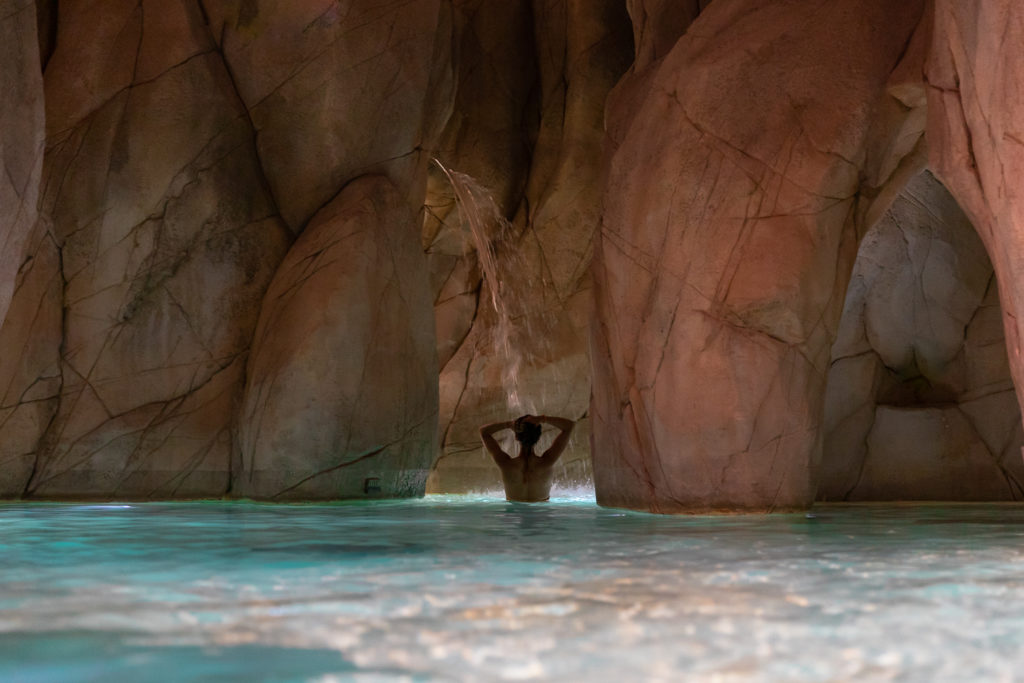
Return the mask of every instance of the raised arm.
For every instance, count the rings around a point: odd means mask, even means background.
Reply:
[[[503,451],[493,436],[495,433],[504,429],[511,429],[514,423],[510,421],[505,421],[484,426],[480,428],[480,432],[481,438],[488,452],[499,466],[513,458]]]
[[[546,423],[560,430],[560,434],[555,438],[550,447],[546,450],[542,456],[547,462],[549,459],[552,464],[560,457],[567,446],[574,426],[574,421],[566,418],[540,415],[534,418],[537,422]]]

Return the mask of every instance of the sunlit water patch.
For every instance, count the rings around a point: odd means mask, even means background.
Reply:
[[[818,507],[814,516],[674,518],[597,508],[591,500],[560,497],[547,505],[514,504],[485,496],[435,496],[413,501],[301,506],[222,503],[115,505],[11,504],[0,507],[0,681],[125,680],[652,680],[1013,680],[1024,670],[1024,581],[1024,508],[1016,506]]]

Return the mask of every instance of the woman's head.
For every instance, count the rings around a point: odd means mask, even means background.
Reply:
[[[513,430],[516,439],[525,447],[532,446],[537,443],[541,435],[542,429],[541,425],[529,420],[530,415],[524,415],[514,421]]]

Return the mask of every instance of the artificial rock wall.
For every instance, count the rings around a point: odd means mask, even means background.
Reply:
[[[478,425],[525,410],[581,419],[561,479],[593,478],[600,503],[660,512],[801,509],[815,500],[908,497],[1008,498],[1018,496],[1020,417],[1008,387],[1024,388],[1020,343],[1024,270],[1020,198],[1024,10],[1012,1],[734,0],[337,1],[333,0],[0,0],[0,388],[0,496],[175,498],[238,495],[273,499],[394,496],[495,487],[499,478],[477,442]],[[487,248],[470,240],[454,199],[457,172],[487,197]],[[939,224],[896,230],[899,215],[941,213]],[[481,247],[504,264],[501,277],[485,276]],[[926,166],[953,196],[919,188]],[[913,283],[878,308],[887,281]],[[502,318],[492,306],[492,292],[514,300]],[[892,260],[896,236],[918,245]],[[917,461],[898,443],[930,444]],[[985,279],[982,246],[995,275]],[[503,346],[517,353],[512,374]]]
[[[1019,42],[1023,9],[1008,0],[979,3],[848,0],[816,4],[754,0],[714,0],[668,50],[618,83],[608,106],[607,185],[594,262],[596,309],[593,337],[593,459],[599,503],[662,512],[717,510],[775,510],[804,508],[816,498],[822,467],[824,404],[831,354],[857,245],[903,187],[928,162],[960,202],[991,255],[1006,324],[1010,368],[1019,394],[1024,383],[1019,350],[1020,206],[1008,188],[1019,160],[1020,91],[1014,79],[1024,66]],[[995,448],[997,480],[1006,496],[1015,495],[1003,477],[1003,440]],[[982,470],[968,466],[961,470],[991,481],[994,464],[988,460]]]
[[[20,265],[2,270],[15,288],[0,334],[4,350],[0,375],[6,380],[0,436],[0,488],[6,496],[151,498],[217,496],[233,492],[260,497],[342,498],[357,488],[379,495],[420,495],[432,455],[437,426],[436,371],[425,267],[419,254],[416,214],[423,200],[424,151],[444,120],[448,11],[440,2],[404,3],[402,7],[365,2],[346,10],[332,3],[205,3],[189,0],[40,4],[40,16],[57,11],[52,45],[42,38],[31,2],[3,12],[4,50],[21,51],[2,65],[19,98],[4,101],[4,132],[19,142],[3,148],[23,211],[5,200],[3,229],[16,231],[3,255]],[[267,401],[264,386],[285,384],[317,356],[292,343],[298,328],[312,320],[316,340],[342,361],[316,369],[316,379],[344,388],[331,394],[309,385],[295,391],[339,404],[352,394],[363,408],[325,417],[327,453],[309,430],[310,413],[295,419],[280,405],[294,396],[283,390]],[[383,364],[353,349],[375,347],[406,358],[415,371],[379,384],[360,372]],[[303,280],[288,281],[312,257],[320,278],[351,285],[339,301],[328,288],[310,296]],[[359,485],[347,487],[319,474],[362,455]],[[389,412],[367,418],[364,407],[392,403],[398,384],[425,387]],[[363,304],[378,313],[360,318],[358,329],[324,320],[326,304],[339,316]],[[385,175],[361,203],[344,190],[372,174]],[[45,101],[45,150],[40,181],[32,185],[32,154],[40,148]],[[288,290],[295,327],[278,324],[282,289]],[[282,446],[274,454],[275,472],[266,474],[266,444]],[[359,345],[384,315],[382,338]],[[415,311],[406,315],[392,303],[404,296]],[[342,239],[354,224],[369,238]],[[40,80],[39,43],[47,54],[46,72]],[[420,475],[392,476],[408,462]],[[405,439],[420,455],[397,454]],[[374,273],[351,273],[352,260]],[[270,348],[277,354],[269,363],[258,351]],[[297,243],[308,223],[318,228]],[[257,355],[249,356],[258,330]]]
[[[848,291],[829,370],[824,415],[824,444],[818,498],[829,501],[918,500],[1015,500],[1024,497],[1024,435],[1007,360],[998,291],[991,263],[975,230],[946,189],[927,171],[914,178],[863,240]]]

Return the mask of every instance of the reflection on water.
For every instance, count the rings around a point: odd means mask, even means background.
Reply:
[[[680,679],[819,681],[828,679],[1011,680],[1024,668],[1024,583],[1020,579],[1024,507],[1007,505],[915,506],[831,506],[815,508],[816,515],[674,518],[597,508],[586,496],[537,505],[507,503],[492,497],[431,496],[423,500],[310,506],[239,503],[177,503],[122,506],[29,504],[0,505],[0,680],[460,680],[553,678],[601,680]]]

